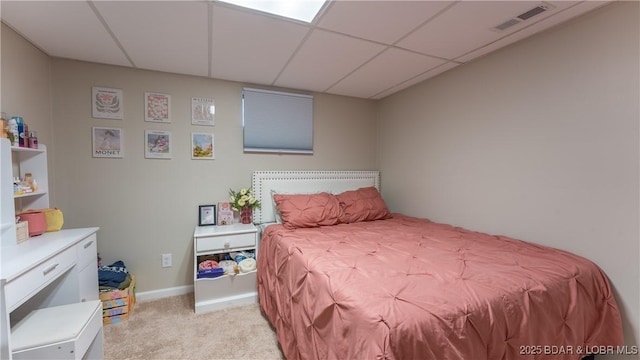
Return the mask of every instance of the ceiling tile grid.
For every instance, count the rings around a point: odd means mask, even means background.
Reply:
[[[257,14],[217,5],[212,5],[211,58],[211,76],[215,78],[260,84],[272,84],[296,50],[310,30],[307,26],[273,17],[262,16]]]
[[[579,2],[573,1],[554,1],[553,4],[556,8],[553,13],[543,17],[544,21],[538,20],[519,24],[519,30],[508,34],[504,34],[501,38],[484,46],[473,50],[460,57],[456,58],[456,61],[467,62],[521,40],[536,33],[540,32],[587,12],[599,7],[605,4],[605,2],[599,1],[583,1]]]
[[[300,86],[304,89],[323,92],[354,70],[384,50],[386,46],[334,33],[316,29],[306,40],[274,84],[279,86],[296,88]]]
[[[0,2],[0,14],[3,21],[50,56],[66,58],[124,66],[132,66],[129,61],[87,3],[77,1],[61,2],[45,1],[41,2],[19,1],[4,1]]]
[[[137,1],[122,2],[118,1],[94,1],[95,6],[127,53],[137,67],[152,70],[203,76],[208,76],[208,6],[205,2]]]
[[[398,43],[398,46],[430,55],[450,59],[454,59],[473,49],[480,47],[499,38],[502,34],[490,29],[540,4],[536,1],[504,2],[500,1],[469,1],[467,2],[458,2],[444,13],[426,24],[416,31]]]
[[[318,23],[318,27],[344,34],[389,45],[393,44],[444,9],[455,2],[449,1],[370,1],[364,6],[360,1],[334,1]]]
[[[403,82],[393,87],[391,87],[382,92],[381,92],[370,98],[373,99],[381,99],[385,97],[393,94],[399,91],[409,87],[417,84],[426,80],[456,67],[461,64],[454,62],[448,62],[433,68],[424,73]]]
[[[373,99],[380,99],[460,65],[604,5],[611,1],[531,1],[527,0],[483,1],[330,0],[313,23],[305,23],[238,7],[214,0],[145,1],[69,0],[32,1],[2,0],[0,4],[0,17],[3,22],[50,56],[174,73],[209,77],[241,82],[254,86],[277,86],[305,92],[315,91]],[[549,9],[499,32],[493,28],[538,6],[544,6]]]
[[[418,54],[401,49],[395,48],[390,48],[369,62],[329,89],[328,92],[342,95],[346,95],[369,98],[387,89],[421,74],[439,65],[445,63],[445,60],[430,57]],[[395,66],[398,64],[402,64],[402,66]]]

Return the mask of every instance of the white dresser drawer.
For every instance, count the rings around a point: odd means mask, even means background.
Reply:
[[[64,272],[74,265],[76,258],[76,251],[75,247],[71,247],[42,263],[23,274],[5,284],[5,293],[8,310],[12,310],[23,302],[35,292],[38,291],[51,282]]]
[[[95,233],[90,236],[86,238],[79,242],[76,246],[77,250],[78,266],[79,269],[83,269],[90,264],[97,267],[97,239]]]
[[[255,231],[250,233],[243,233],[215,236],[196,238],[196,252],[217,251],[221,251],[247,247],[255,246],[256,242],[256,235]]]

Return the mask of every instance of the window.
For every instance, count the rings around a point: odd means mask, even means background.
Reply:
[[[221,1],[243,7],[293,19],[311,23],[320,11],[326,2],[325,0],[308,0],[302,1],[296,0],[276,1],[272,0],[268,1],[244,0],[219,0]]]
[[[244,88],[242,104],[243,112],[244,152],[286,153],[313,154],[313,97],[309,95],[297,94],[248,88]]]

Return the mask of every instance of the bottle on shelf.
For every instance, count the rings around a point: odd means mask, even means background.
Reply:
[[[4,112],[0,112],[0,138],[8,138],[8,130],[6,118],[6,113]]]
[[[8,136],[12,147],[13,146],[18,146],[19,142],[19,131],[18,120],[22,121],[20,117],[12,117],[8,122]]]
[[[28,143],[28,147],[31,148],[37,149],[38,147],[37,131],[31,131],[29,132]]]

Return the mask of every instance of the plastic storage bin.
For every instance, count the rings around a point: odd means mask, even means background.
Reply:
[[[129,287],[123,290],[115,290],[100,293],[99,298],[102,303],[103,323],[106,324],[118,323],[127,320],[130,314],[133,310],[133,307],[135,303],[135,292],[136,280],[135,275],[131,275],[132,279]]]

